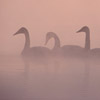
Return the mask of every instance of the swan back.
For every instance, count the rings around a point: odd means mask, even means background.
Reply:
[[[90,52],[90,57],[93,58],[100,58],[100,48],[93,48],[95,49],[91,49]]]
[[[84,54],[82,54],[84,50],[82,47],[75,45],[66,45],[62,46],[62,53],[64,57],[73,57],[71,56],[75,57],[78,56],[76,57],[81,56]]]

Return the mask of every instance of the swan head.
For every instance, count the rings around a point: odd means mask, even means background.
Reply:
[[[82,32],[89,32],[89,30],[88,26],[86,26],[82,27],[78,32],[77,30],[77,33]]]
[[[25,27],[21,27],[14,35],[26,33],[28,32],[26,28]]]
[[[53,32],[49,32],[46,34],[46,38],[45,45],[46,45],[50,39],[54,36],[55,33]]]

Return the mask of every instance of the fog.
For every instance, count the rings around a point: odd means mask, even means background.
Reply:
[[[99,76],[100,74],[100,56],[99,49],[95,49],[98,51],[86,50],[88,48],[100,48],[100,42],[99,44],[100,37],[100,33],[99,35],[100,30],[99,25],[100,27],[100,20],[99,22],[100,15],[99,11],[100,7],[100,1],[98,0],[40,0],[1,0],[0,3],[0,62],[0,100],[100,100],[100,88],[99,90],[100,80]],[[53,48],[55,42],[53,38],[46,44],[48,38],[46,34],[50,32],[54,36],[55,34],[56,39],[55,39],[58,43],[58,48]],[[86,35],[84,32],[89,32],[90,29],[90,36],[87,43],[87,48],[85,48],[85,42]],[[83,26],[87,26],[84,31],[79,33],[77,33]],[[74,46],[63,47],[63,45],[76,45]],[[26,34],[15,35],[24,32]],[[43,46],[41,47],[35,47],[37,46]],[[52,37],[50,34],[49,38]],[[27,35],[29,31],[29,36]],[[25,45],[25,40],[27,42]],[[29,46],[30,43],[30,48]]]
[[[99,30],[100,23],[99,21],[100,15],[99,11],[100,7],[99,5],[100,1],[98,0],[91,0],[93,1],[87,0],[62,0],[38,0],[1,0],[0,3],[0,27],[0,54],[20,54],[21,49],[22,50],[24,43],[24,36],[21,36],[13,37],[13,34],[21,27],[26,27],[29,31],[30,36],[31,40],[31,46],[36,46],[40,45],[42,46],[44,45],[45,37],[46,33],[50,31],[56,32],[58,36],[59,36],[61,41],[61,45],[68,44],[74,44],[79,45],[84,47],[84,33],[76,34],[76,31],[80,29],[81,27],[85,25],[89,26],[89,27],[91,31],[91,48],[100,47],[99,42],[100,39],[99,34],[100,28]],[[54,43],[52,39],[51,41],[47,46],[47,47],[52,48]]]
[[[100,94],[99,96],[100,91],[99,86],[100,82],[99,75],[100,68],[100,64],[99,60],[89,59],[78,59],[74,58],[58,59],[54,59],[44,62],[46,63],[40,62],[36,62],[34,61],[29,63],[28,66],[26,65],[25,64],[20,56],[12,57],[2,56],[4,57],[0,57],[0,82],[1,80],[0,89],[0,98],[3,100],[67,100],[65,99],[72,100],[95,100],[93,99],[99,100],[100,98]]]

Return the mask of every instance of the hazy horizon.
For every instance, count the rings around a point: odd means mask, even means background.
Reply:
[[[4,0],[0,1],[0,26],[1,27],[0,32],[0,54],[18,54],[22,51],[24,44],[24,36],[20,35],[14,37],[13,35],[18,29],[22,27],[26,27],[29,31],[31,42],[31,46],[44,46],[46,32],[52,31],[56,33],[59,37],[61,41],[61,45],[69,45],[67,44],[79,45],[83,47],[84,47],[84,43],[85,37],[84,33],[76,34],[76,31],[80,29],[82,27],[86,25],[89,26],[91,34],[91,48],[95,48],[96,47],[100,48],[100,43],[98,42],[100,39],[100,27],[100,21],[99,23],[100,13],[99,14],[100,5],[99,7],[100,1],[98,0],[93,1],[89,0],[64,0],[18,0]],[[51,48],[52,48],[54,43],[53,40],[51,40],[46,47]]]
[[[0,33],[0,83],[1,81],[0,88],[0,100],[5,100],[3,99],[10,100],[47,100],[100,100],[100,53],[98,49],[89,51],[90,47],[89,34],[88,27],[90,28],[90,32],[91,48],[100,48],[100,42],[99,44],[100,36],[100,6],[100,0],[42,0],[0,0],[0,28],[1,26]],[[29,42],[28,35],[26,35],[27,39],[27,42],[23,51],[25,40],[24,35],[20,34],[20,35],[13,36],[14,33],[27,32],[26,28],[27,28],[29,32],[30,37],[31,47],[38,46],[44,46],[48,48],[35,48],[29,50]],[[48,41],[50,37],[54,36],[56,32],[61,42],[61,46],[66,45],[79,45],[77,46],[69,46],[60,48],[60,44],[58,38],[56,36],[56,45],[52,52],[48,49],[52,49],[54,45],[54,41],[52,38],[47,45],[44,45],[46,40]],[[84,26],[89,26],[83,28],[84,31],[87,32],[87,43],[85,49],[78,47],[79,46],[84,47],[85,43],[85,33],[81,32],[79,33],[75,33]],[[48,34],[46,39],[46,32],[55,32]],[[22,57],[18,56],[22,53]],[[20,32],[16,32],[19,30],[20,29]],[[26,27],[22,28],[21,27]]]

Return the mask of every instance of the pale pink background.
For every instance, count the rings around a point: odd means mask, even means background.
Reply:
[[[45,36],[48,31],[52,31],[57,33],[60,38],[61,42],[62,45],[67,44],[73,44],[77,45],[84,46],[84,33],[76,34],[75,32],[83,26],[86,25],[90,27],[91,31],[91,48],[98,47],[100,48],[100,4],[100,0],[0,0],[0,54],[20,54],[20,53],[23,48],[24,44],[24,37],[23,35],[19,35],[14,37],[13,35],[19,28],[23,26],[29,29],[31,41],[31,46],[40,46],[38,45],[44,46],[45,38]],[[52,48],[53,46],[53,39],[48,43],[47,47]]]

